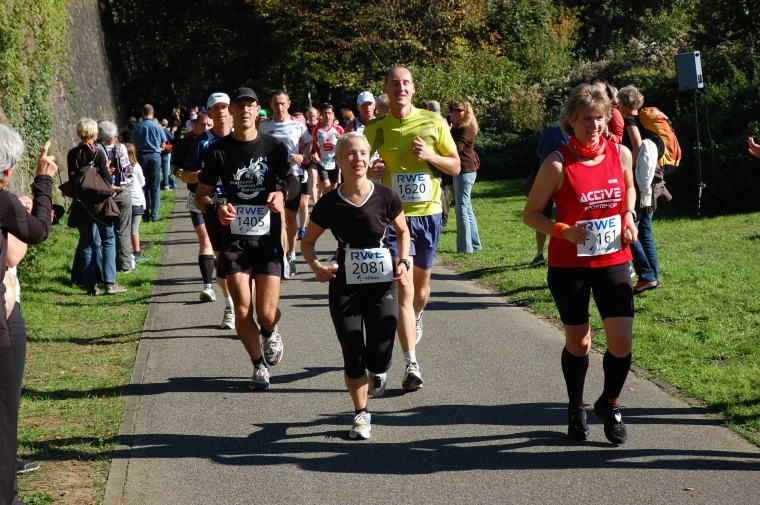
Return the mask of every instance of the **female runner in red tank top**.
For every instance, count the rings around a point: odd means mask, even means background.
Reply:
[[[548,284],[564,325],[566,342],[560,359],[568,393],[568,437],[575,440],[587,440],[590,434],[586,421],[583,394],[591,344],[588,308],[591,293],[602,318],[608,349],[603,357],[604,383],[602,394],[594,405],[595,414],[604,421],[605,437],[615,445],[627,441],[627,431],[620,414],[618,400],[630,367],[633,317],[633,292],[628,266],[631,256],[628,246],[637,239],[631,153],[626,147],[604,140],[602,133],[611,113],[611,103],[606,94],[594,86],[583,84],[573,90],[560,115],[561,128],[570,136],[570,142],[548,157],[541,167],[523,213],[523,222],[536,230],[551,236],[548,252]],[[557,205],[557,221],[553,223],[542,212],[551,197]]]

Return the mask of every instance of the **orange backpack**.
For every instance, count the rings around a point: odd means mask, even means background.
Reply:
[[[639,111],[640,124],[644,128],[657,134],[662,140],[665,146],[664,155],[657,161],[660,167],[668,165],[679,166],[681,158],[681,149],[677,138],[672,129],[670,121],[667,116],[660,111],[655,107],[646,107]]]

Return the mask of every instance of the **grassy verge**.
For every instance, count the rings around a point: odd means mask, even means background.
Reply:
[[[725,414],[727,425],[755,442],[760,442],[760,287],[760,213],[694,219],[694,209],[685,209],[683,218],[675,216],[676,205],[656,212],[653,229],[658,251],[663,288],[636,295],[633,358],[637,365]],[[521,213],[526,199],[521,192],[524,181],[479,181],[473,188],[473,205],[484,250],[473,255],[457,254],[455,217],[450,215],[450,227],[444,228],[439,250],[446,265],[469,278],[480,280],[544,317],[559,318],[546,284],[546,268],[532,269],[528,266],[536,251],[534,231],[522,224]],[[604,336],[598,312],[592,307],[590,311],[595,344],[604,346]]]
[[[165,230],[174,200],[174,192],[162,192],[161,222],[141,224],[141,241],[154,241],[154,246],[144,251],[151,261],[140,263],[136,270],[127,274],[119,273],[117,281],[129,288],[127,293],[110,296],[87,297],[81,289],[69,286],[70,269],[78,240],[78,231],[61,226],[57,227],[45,243],[32,249],[21,265],[22,307],[28,333],[27,359],[19,424],[19,454],[22,459],[41,461],[41,470],[19,476],[21,498],[29,505],[55,503],[95,504],[102,502],[112,452],[115,446],[126,392],[154,281]]]

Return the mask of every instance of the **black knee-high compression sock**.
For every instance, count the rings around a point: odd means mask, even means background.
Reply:
[[[216,260],[214,255],[198,255],[198,261],[200,270],[202,278],[204,284],[211,284],[213,279],[214,269],[216,264]]]
[[[605,352],[603,359],[604,379],[604,388],[602,397],[611,403],[616,403],[623,389],[627,376],[629,372],[632,359],[631,353],[624,357],[620,358],[614,356],[608,351]]]
[[[589,364],[589,359],[588,355],[579,357],[571,354],[566,347],[562,350],[561,363],[569,399],[568,406],[571,408],[583,407],[584,403],[583,398],[585,379]]]

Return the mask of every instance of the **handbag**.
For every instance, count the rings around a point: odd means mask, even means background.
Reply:
[[[92,162],[82,168],[82,172],[75,182],[76,198],[100,196],[105,197],[113,195],[114,191],[111,185],[100,176],[97,169]]]

